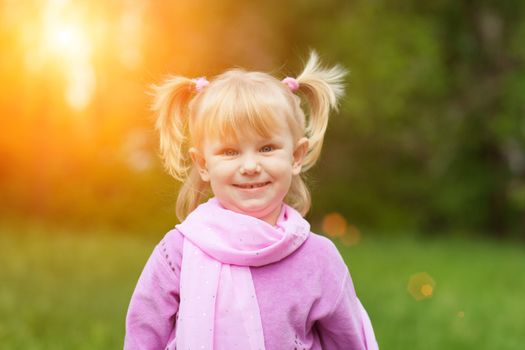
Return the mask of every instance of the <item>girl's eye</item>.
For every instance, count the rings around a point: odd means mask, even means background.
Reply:
[[[227,149],[222,152],[225,156],[235,156],[237,153],[237,151],[233,149]]]
[[[263,152],[270,152],[274,150],[274,146],[270,145],[267,145],[261,148],[262,153]]]

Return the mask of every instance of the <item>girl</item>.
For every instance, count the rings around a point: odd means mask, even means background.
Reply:
[[[310,231],[310,225],[303,217],[310,208],[310,195],[300,174],[313,166],[320,154],[330,109],[335,108],[343,90],[342,81],[345,71],[338,66],[328,69],[320,67],[316,54],[312,52],[303,72],[296,79],[288,77],[281,81],[265,73],[230,70],[212,80],[172,77],[156,88],[154,106],[160,138],[160,150],[168,173],[184,183],[177,198],[177,215],[181,223],[168,233],[155,248],[144,269],[131,299],[126,321],[125,349],[224,349],[228,350],[267,349],[378,349],[368,316],[357,298],[349,272],[337,249],[331,241]],[[308,115],[302,111],[300,95],[308,107]]]

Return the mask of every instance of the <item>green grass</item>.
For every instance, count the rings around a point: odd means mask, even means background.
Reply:
[[[522,323],[525,312],[525,247],[519,244],[443,238],[430,241],[411,238],[367,238],[361,244],[351,247],[337,244],[349,266],[359,297],[370,314],[381,349],[499,349],[521,349],[525,343],[525,333]],[[125,315],[130,297],[139,274],[155,243],[163,234],[152,240],[116,235],[111,232],[85,232],[77,234],[27,225],[23,227],[0,227],[0,349],[122,349]],[[432,297],[421,301],[415,301],[407,291],[407,284],[411,274],[425,271],[437,282]]]
[[[378,340],[384,349],[499,349],[523,349],[525,342],[525,330],[523,321],[525,313],[525,246],[519,244],[481,241],[477,238],[466,240],[447,238],[428,240],[403,238],[399,239],[384,239],[378,240],[366,240],[360,245],[348,248],[339,245],[352,274],[357,292],[371,317]],[[408,281],[411,275],[426,271],[436,282],[433,295],[429,298],[417,302],[407,291]]]
[[[55,232],[48,229],[30,228],[25,227],[26,233],[4,228],[0,233],[0,349],[122,349],[125,315],[130,297],[139,274],[155,243],[138,239],[113,235],[108,232],[84,233],[78,236],[64,232]]]

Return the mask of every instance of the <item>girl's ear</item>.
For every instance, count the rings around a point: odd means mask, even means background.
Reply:
[[[201,178],[204,182],[209,182],[210,180],[209,174],[206,165],[205,157],[204,156],[197,148],[193,147],[192,146],[189,150],[190,155],[192,160],[194,164],[197,168],[199,172],[199,174]]]
[[[304,137],[299,140],[295,146],[294,152],[293,153],[293,157],[292,174],[295,175],[299,175],[301,171],[302,167],[302,163],[305,156],[308,150],[309,144],[309,140],[305,137]]]

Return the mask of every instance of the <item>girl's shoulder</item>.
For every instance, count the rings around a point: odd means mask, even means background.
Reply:
[[[322,235],[311,232],[309,238],[306,240],[301,248],[301,259],[306,259],[305,264],[309,264],[318,269],[324,271],[331,271],[338,275],[345,274],[348,272],[348,268],[341,254],[335,244],[328,238]]]
[[[170,248],[182,251],[182,246],[184,237],[180,231],[175,228],[173,228],[164,235],[159,244],[160,245],[162,245],[170,247]]]
[[[162,260],[164,260],[173,272],[180,270],[182,258],[183,246],[183,235],[175,228],[174,228],[167,232],[157,245],[155,250]]]
[[[320,295],[335,297],[339,295],[350,275],[349,270],[335,244],[328,238],[319,234],[314,233],[310,233],[309,237],[297,251],[288,258],[282,260],[282,264],[283,274],[300,284],[306,284],[315,293],[320,293]],[[332,305],[332,301],[328,304]]]
[[[342,259],[341,255],[336,245],[328,238],[322,235],[312,232],[311,231],[309,238],[305,241],[306,247],[311,253],[313,255],[321,259],[336,260],[338,261]]]

